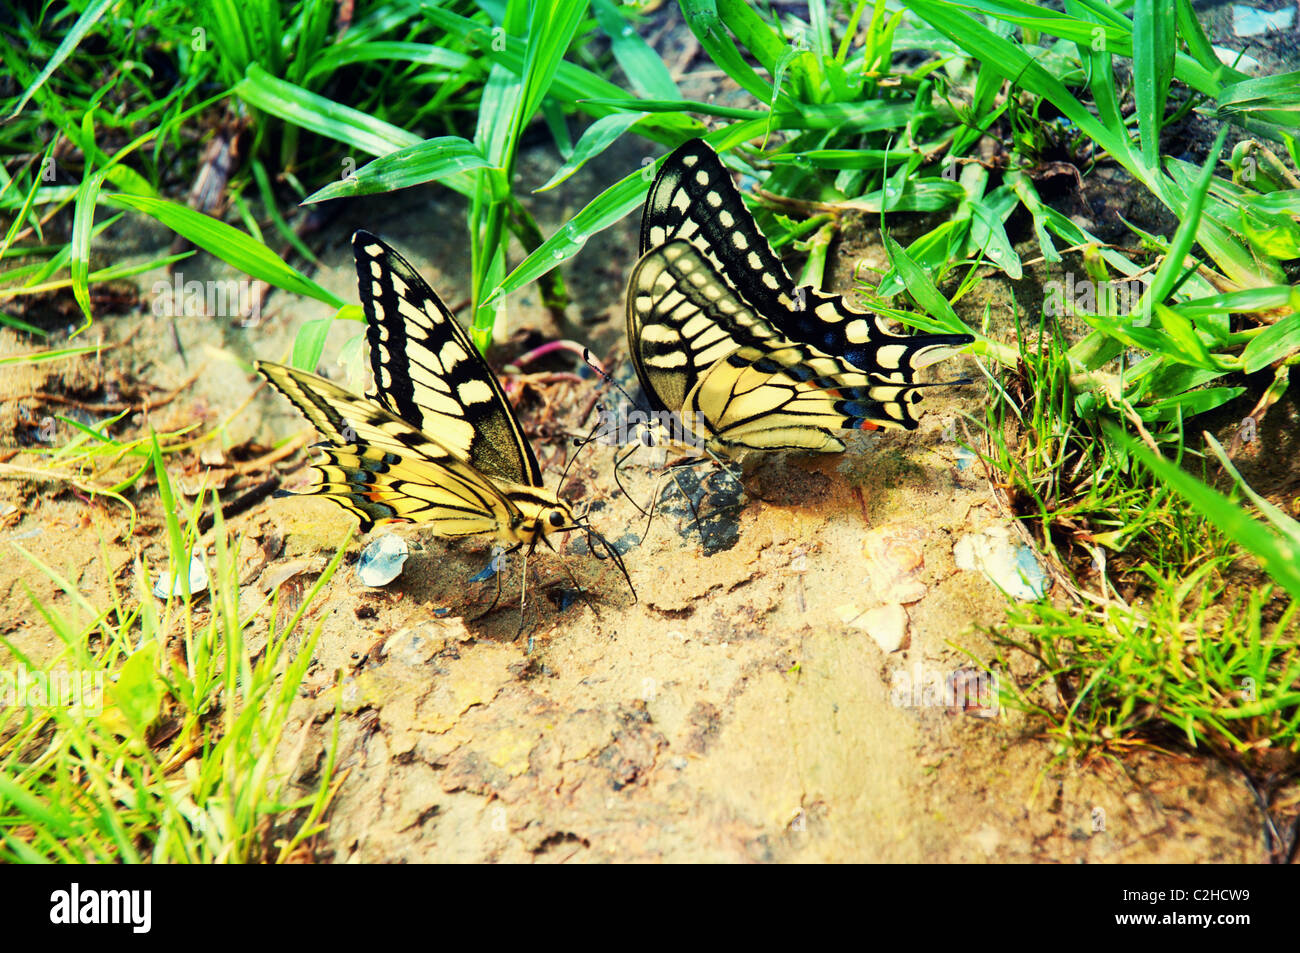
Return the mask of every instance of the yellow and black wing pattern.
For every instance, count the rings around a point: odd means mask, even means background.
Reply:
[[[488,533],[510,543],[534,543],[549,532],[578,526],[568,505],[543,488],[537,463],[494,375],[441,301],[404,259],[372,234],[358,231],[353,241],[361,295],[366,314],[375,390],[361,397],[318,375],[271,362],[258,362],[255,368],[306,416],[326,440],[314,465],[319,479],[301,495],[322,495],[358,516],[363,533],[380,523],[398,521],[426,524],[438,535],[456,537]]]
[[[809,287],[799,288],[757,227],[730,175],[712,148],[699,138],[682,145],[663,162],[647,198],[640,230],[640,255],[679,238],[694,245],[757,318],[796,342],[806,344],[827,355],[839,357],[863,372],[895,378],[900,372],[908,382],[915,371],[945,357],[952,349],[974,342],[969,334],[894,335],[886,330],[876,314],[851,310],[840,295],[826,295]]]
[[[420,430],[434,434],[480,472],[516,483],[541,485],[540,469],[494,373],[438,296],[403,257],[369,232],[358,230],[352,240],[358,276],[358,287],[367,322],[367,334],[375,389],[367,395]]]
[[[869,374],[843,360],[787,338],[753,312],[693,244],[677,238],[644,254],[634,269],[629,288],[627,318],[634,365],[643,388],[657,409],[673,411],[690,434],[716,450],[796,450],[834,452],[845,448],[835,430],[917,427],[914,409],[924,386],[900,371]]]
[[[382,522],[401,521],[429,524],[438,535],[461,536],[489,533],[513,539],[512,529],[525,526],[526,511],[555,505],[555,500],[539,488],[502,483],[483,475],[447,446],[393,414],[379,402],[353,394],[325,378],[284,365],[259,361],[256,369],[299,409],[330,442],[316,447],[323,457],[314,465],[320,479],[301,495],[323,495],[358,516],[363,532]]]
[[[894,335],[884,331],[875,315],[850,311],[839,297],[798,289],[759,231],[716,154],[704,142],[694,139],[668,157],[650,191],[642,221],[641,251],[628,288],[627,319],[634,366],[654,409],[676,412],[689,432],[715,449],[795,449],[834,452],[845,447],[834,430],[917,427],[914,409],[926,384],[914,382],[914,372],[974,340],[968,335]]]

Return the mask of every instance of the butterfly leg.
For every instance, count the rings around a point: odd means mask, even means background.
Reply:
[[[641,535],[641,543],[643,544],[648,535],[655,511],[661,495],[663,486],[667,478],[667,475],[661,475],[658,480],[655,487],[647,516],[647,523]]]
[[[502,591],[502,579],[505,569],[505,557],[521,548],[522,544],[517,542],[514,546],[493,554],[492,563],[497,570],[495,574],[497,582],[495,595],[491,603],[485,611],[481,613],[472,620],[476,622],[484,618],[493,611],[500,599]]]
[[[706,452],[716,466],[724,472],[735,484],[739,495],[743,495],[745,491],[744,485],[731,469],[729,465],[717,456],[713,451],[706,448]]]
[[[621,457],[616,455],[613,473],[616,484],[642,516],[648,515],[647,510],[637,503],[621,482],[620,469],[637,451],[641,445],[638,441]],[[650,508],[653,509],[653,500]]]

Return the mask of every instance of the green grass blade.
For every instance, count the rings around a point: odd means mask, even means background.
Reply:
[[[304,205],[337,198],[390,192],[436,180],[462,194],[470,195],[472,178],[465,174],[473,170],[493,167],[476,145],[460,137],[449,136],[430,139],[378,157],[340,180],[315,192],[303,201]]]
[[[725,106],[716,104],[680,99],[661,99],[644,100],[620,98],[609,99],[586,99],[583,103],[622,111],[627,110],[643,113],[674,113],[687,112],[718,117],[743,120],[757,118],[764,118],[770,114],[765,110]]]
[[[1174,0],[1137,0],[1134,10],[1132,42],[1134,96],[1138,123],[1141,153],[1148,168],[1158,168],[1160,152],[1159,141],[1167,95],[1172,78],[1176,48],[1174,35],[1175,23]]]
[[[304,323],[297,333],[293,347],[291,363],[299,369],[315,373],[318,367],[328,333],[333,323],[333,319],[314,319]]]
[[[454,73],[473,73],[477,68],[475,62],[465,53],[430,44],[399,41],[369,41],[328,47],[316,58],[303,80],[303,85],[310,85],[318,77],[329,76],[344,66],[370,62],[394,63],[405,62],[445,69]]]
[[[254,159],[251,164],[254,177],[262,197],[263,205],[279,235],[305,259],[319,266],[319,261],[310,249],[284,219],[279,210],[274,191],[264,165],[261,161]]]
[[[916,264],[896,240],[886,234],[883,241],[891,264],[902,276],[909,295],[929,315],[928,319],[923,315],[911,323],[927,331],[947,333],[971,333],[971,331],[957,315],[948,301],[938,290],[925,270]],[[975,348],[979,347],[978,339]]]
[[[654,167],[648,166],[628,175],[599,194],[571,219],[567,225],[548,238],[511,272],[483,301],[484,308],[500,298],[516,291],[546,274],[577,253],[591,235],[610,226],[641,206],[652,182]],[[763,122],[758,120],[736,124],[711,134],[706,139],[721,152],[762,133]]]
[[[93,319],[89,296],[89,254],[95,207],[105,175],[103,170],[93,173],[88,170],[78,192],[74,210],[72,237],[70,249],[70,269],[74,296],[85,317],[85,322],[78,331],[88,328]]]
[[[489,306],[498,298],[516,291],[543,276],[582,249],[590,236],[612,225],[642,205],[650,183],[644,179],[641,170],[630,174],[603,191],[569,221],[565,227],[552,235],[517,266],[483,302],[483,307]]]
[[[1256,337],[1251,340],[1241,355],[1244,371],[1249,374],[1257,372],[1274,363],[1300,353],[1300,313],[1293,313],[1267,328]]]
[[[591,0],[598,24],[609,39],[612,52],[632,88],[641,96],[652,99],[675,99],[680,97],[680,92],[665,63],[637,32],[611,0]]]
[[[1293,559],[1300,557],[1300,523],[1290,517],[1280,509],[1255,492],[1243,479],[1217,439],[1211,433],[1203,432],[1205,439],[1228,473],[1292,547]],[[1300,573],[1300,565],[1295,565],[1295,569]]]
[[[117,0],[96,0],[82,12],[39,74],[25,90],[6,119],[13,120],[20,114],[32,97],[67,58],[108,9],[114,4]]]
[[[1154,275],[1150,286],[1135,309],[1134,314],[1141,313],[1143,308],[1151,308],[1156,303],[1161,303],[1172,293],[1179,278],[1184,270],[1184,258],[1190,251],[1196,239],[1206,197],[1228,130],[1226,125],[1220,131],[1192,191],[1168,253]]]
[[[0,356],[0,366],[6,366],[36,364],[94,352],[102,351],[103,346],[97,344],[84,346],[63,348],[15,355],[8,355]]]
[[[186,206],[164,200],[119,193],[104,194],[105,201],[147,214],[217,257],[251,276],[293,293],[303,295],[337,307],[343,307],[343,301],[289,265],[273,251],[236,228]]]
[[[528,43],[524,66],[521,107],[517,115],[515,138],[522,132],[523,125],[537,113],[542,99],[548,92],[559,65],[572,42],[573,36],[587,9],[587,0],[553,0],[549,3],[535,3],[530,10]]]
[[[575,146],[572,154],[548,181],[534,191],[538,193],[548,191],[565,181],[582,167],[589,160],[604,151],[642,118],[646,114],[633,112],[613,114],[596,120],[584,132]]]
[[[999,72],[1003,78],[1050,102],[1072,122],[1112,155],[1123,156],[1128,154],[1128,138],[1105,126],[1058,80],[1053,77],[1029,55],[1025,49],[994,33],[963,12],[961,7],[932,0],[900,0],[904,5],[969,52],[983,64]],[[1088,42],[1091,35],[1080,31],[1080,40]]]
[[[1222,494],[1186,473],[1176,465],[1165,459],[1108,423],[1105,427],[1111,438],[1122,445],[1158,477],[1182,496],[1201,514],[1240,546],[1254,555],[1273,579],[1285,588],[1294,599],[1300,600],[1300,529],[1292,520],[1290,532],[1275,532],[1265,524],[1250,517],[1244,509]]]
[[[369,155],[380,156],[421,142],[420,137],[354,109],[274,77],[255,64],[250,66],[245,77],[232,91],[249,105],[300,127],[351,146]]]
[[[727,31],[715,0],[679,0],[688,26],[710,57],[729,77],[760,102],[769,103],[774,93],[771,84],[759,76],[745,59]],[[787,47],[756,14],[744,4],[737,4],[727,21],[742,31],[753,27],[755,33],[749,38],[749,48],[771,73],[775,72],[776,64]],[[770,34],[775,42],[758,42],[756,38],[764,33]],[[779,51],[774,58],[771,53],[778,45]],[[761,29],[753,25],[755,20],[761,25]]]

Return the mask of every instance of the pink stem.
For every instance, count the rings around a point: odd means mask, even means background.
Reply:
[[[565,350],[573,352],[581,358],[587,353],[587,348],[576,342],[569,340],[555,340],[542,345],[516,358],[511,364],[517,367],[530,363],[550,353],[560,350]],[[589,360],[604,373],[603,366],[592,356]]]

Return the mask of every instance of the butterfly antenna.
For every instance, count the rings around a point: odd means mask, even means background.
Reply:
[[[630,393],[618,383],[590,353],[589,349],[584,349],[583,357],[588,366],[607,383],[615,388],[626,400],[631,405],[639,409],[649,417],[652,413],[643,403],[634,399]],[[614,475],[616,484],[641,515],[649,515],[647,509],[636,502],[621,482],[620,469],[635,453],[644,442],[639,439],[633,442],[632,449],[621,457],[615,456]],[[653,500],[649,512],[653,511]]]
[[[649,414],[649,409],[643,406],[628,393],[603,367],[590,353],[589,349],[584,348],[583,357],[585,363],[599,376],[606,382],[618,390],[626,399],[628,403]]]

